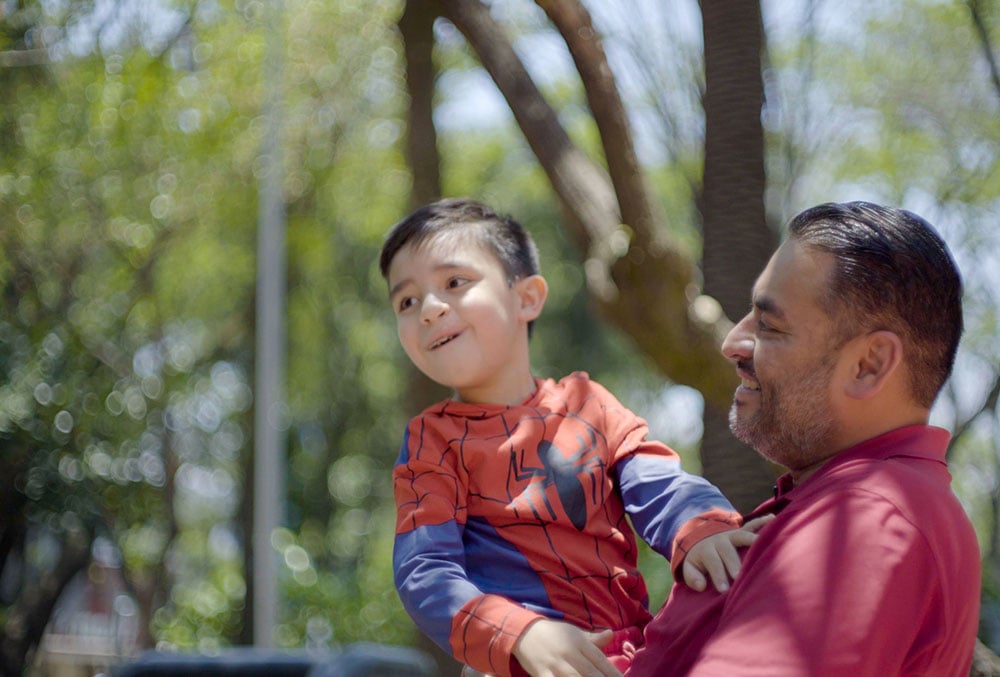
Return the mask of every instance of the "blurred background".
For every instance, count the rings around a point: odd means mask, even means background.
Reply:
[[[429,648],[406,616],[391,581],[394,522],[390,476],[406,420],[446,393],[414,374],[400,348],[376,259],[385,232],[411,209],[441,195],[477,197],[524,223],[538,241],[551,296],[533,338],[533,364],[540,377],[586,369],[650,422],[653,435],[668,442],[745,510],[766,496],[775,472],[731,439],[723,421],[736,376],[717,353],[719,331],[746,311],[751,285],[794,213],[820,202],[865,199],[909,208],[939,227],[965,275],[966,332],[955,373],[934,410],[934,422],[954,431],[950,457],[956,490],[977,527],[984,559],[983,642],[1000,649],[998,521],[1000,517],[1000,329],[1000,6],[992,0],[585,1],[471,0],[0,0],[0,674],[84,675],[104,671],[149,648],[210,652],[254,643],[289,649],[328,649],[363,640]],[[643,553],[655,609],[670,586],[667,563]],[[273,590],[254,586],[255,566]]]

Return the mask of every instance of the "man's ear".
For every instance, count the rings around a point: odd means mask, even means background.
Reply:
[[[516,280],[514,287],[520,300],[520,316],[525,322],[529,322],[537,318],[540,314],[547,298],[548,290],[547,281],[540,275],[532,275]]]
[[[847,395],[857,399],[867,399],[873,397],[883,389],[892,376],[896,374],[903,357],[902,341],[896,333],[886,330],[879,330],[858,338],[858,346],[852,351],[851,378],[847,386]]]

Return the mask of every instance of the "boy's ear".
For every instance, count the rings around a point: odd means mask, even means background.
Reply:
[[[515,288],[520,300],[520,316],[526,323],[535,319],[540,315],[548,294],[548,286],[546,280],[540,275],[536,274],[519,279],[515,283]]]
[[[882,390],[899,367],[903,357],[902,341],[896,333],[886,330],[879,330],[858,338],[859,343],[852,356],[850,380],[847,385],[847,394],[856,399],[869,399]]]

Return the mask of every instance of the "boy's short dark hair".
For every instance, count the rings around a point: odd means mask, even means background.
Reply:
[[[509,284],[513,284],[516,280],[538,274],[540,269],[537,249],[531,237],[521,225],[511,217],[499,214],[488,206],[468,198],[447,198],[434,202],[415,211],[392,227],[382,247],[379,263],[382,276],[387,279],[390,265],[397,254],[404,246],[411,245],[417,246],[435,236],[445,233],[458,233],[469,237],[495,255],[502,265]]]

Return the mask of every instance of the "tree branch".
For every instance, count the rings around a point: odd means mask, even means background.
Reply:
[[[976,420],[985,412],[995,410],[1000,400],[1000,371],[994,377],[994,381],[990,390],[980,406],[971,414],[961,421],[956,420],[954,427],[954,431],[948,449],[948,455],[957,446],[960,441],[969,431]]]
[[[635,243],[645,247],[652,241],[657,228],[663,221],[655,213],[636,152],[630,124],[600,38],[585,7],[577,0],[538,0],[537,4],[543,9],[561,34],[569,49],[584,86],[589,106],[600,134],[611,180],[615,191],[623,222],[632,228]]]
[[[503,29],[492,18],[487,7],[478,0],[440,0],[444,13],[464,35],[505,98],[529,145],[548,176],[570,219],[570,234],[584,253],[589,252],[595,242],[604,241],[612,235],[620,221],[617,203],[606,174],[573,144],[554,111],[543,97],[509,42],[503,35]]]
[[[698,295],[691,262],[675,250],[650,243],[652,229],[635,238],[635,225],[623,226],[619,202],[625,202],[616,193],[608,174],[572,143],[554,111],[538,89],[485,5],[477,0],[440,0],[443,12],[464,35],[506,99],[526,139],[546,173],[566,215],[567,230],[583,253],[589,290],[603,314],[635,340],[639,348],[673,381],[698,388],[712,406],[727,410],[736,376],[717,350],[726,326],[720,313],[699,311],[712,306],[711,301],[695,303]],[[630,204],[629,209],[643,210],[643,206]],[[642,226],[648,222],[642,218],[635,222]]]
[[[979,38],[985,58],[989,66],[993,87],[999,99],[1000,97],[1000,67],[994,54],[991,40],[983,13],[982,0],[967,0],[967,5],[969,9],[974,28]]]

